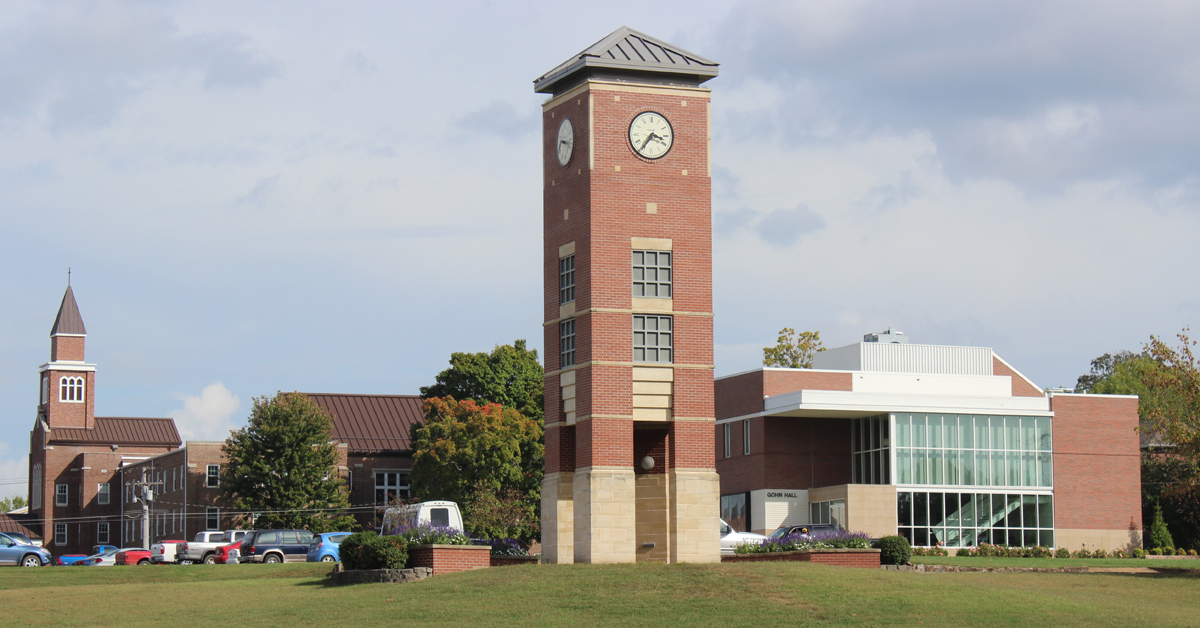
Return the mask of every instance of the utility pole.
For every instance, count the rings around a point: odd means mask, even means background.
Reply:
[[[162,483],[158,482],[147,482],[147,468],[143,467],[141,470],[142,477],[140,481],[133,482],[135,499],[142,504],[142,534],[145,549],[149,549],[151,544],[151,529],[149,516],[151,511],[154,498],[154,487]]]

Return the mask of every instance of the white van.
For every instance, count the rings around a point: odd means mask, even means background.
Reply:
[[[450,501],[429,501],[408,505],[388,508],[385,513],[380,533],[384,535],[395,534],[394,530],[401,525],[408,526],[414,526],[424,524],[439,527],[450,527],[459,530],[464,530],[461,514],[457,503]]]

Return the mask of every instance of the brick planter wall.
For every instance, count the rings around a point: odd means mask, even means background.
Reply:
[[[784,561],[807,562],[826,565],[878,569],[880,565],[880,549],[822,549],[820,550],[802,550],[787,552],[735,555],[722,555],[722,562],[761,562]]]
[[[495,567],[502,566],[528,564],[536,564],[540,561],[538,556],[490,556],[490,566]]]
[[[480,546],[446,545],[434,545],[414,545],[409,548],[409,566],[413,568],[420,567],[431,567],[433,576],[491,567],[490,546]]]

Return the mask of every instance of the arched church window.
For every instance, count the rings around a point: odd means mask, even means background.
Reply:
[[[60,379],[60,401],[65,402],[80,402],[84,401],[84,377],[64,377]]]

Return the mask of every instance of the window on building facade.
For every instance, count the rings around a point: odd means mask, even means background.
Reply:
[[[725,423],[723,431],[724,451],[724,457],[727,458],[731,457],[731,428],[729,423]]]
[[[575,301],[575,255],[570,255],[559,259],[560,297],[560,305]]]
[[[1053,496],[1048,494],[968,493],[944,492],[914,492],[900,491],[898,495],[898,532],[916,546],[969,547],[984,543],[1014,547],[1054,546],[1054,525]]]
[[[889,415],[851,419],[851,446],[852,482],[856,484],[891,484],[890,471],[890,454]]]
[[[206,507],[205,512],[205,524],[207,530],[220,530],[219,509],[215,507]]]
[[[99,544],[109,544],[109,522],[97,522],[96,543]]]
[[[46,404],[49,400],[50,378],[48,373],[42,376],[41,385],[41,404]]]
[[[664,298],[672,298],[671,258],[672,253],[668,251],[632,251],[632,271],[633,297]]]
[[[830,525],[843,530],[845,526],[845,499],[831,500],[810,503],[810,524],[815,525]]]
[[[560,322],[560,368],[575,365],[575,319],[571,319]]]
[[[31,511],[40,509],[42,506],[42,468],[41,463],[35,463],[31,470],[31,482],[30,509]]]
[[[68,540],[67,535],[67,524],[62,524],[56,523],[54,526],[54,544],[60,546],[65,546]]]
[[[743,420],[743,453],[746,455],[750,454],[750,420]]]
[[[375,498],[374,502],[377,507],[389,505],[394,499],[401,498],[407,499],[409,495],[409,477],[407,472],[401,471],[375,471]]]
[[[60,402],[80,402],[84,401],[84,377],[62,377],[60,380]]]
[[[101,505],[108,505],[110,502],[110,485],[107,483],[99,483],[97,486],[97,503]]]
[[[207,488],[219,488],[219,465],[211,464],[207,465],[206,484]]]
[[[633,319],[633,361],[643,363],[673,363],[673,317],[667,316],[635,315]]]
[[[1051,417],[920,414],[897,413],[896,418],[896,448],[897,484],[909,485],[1052,488],[1053,484]]]
[[[739,493],[737,494],[721,496],[721,518],[727,523],[736,531],[745,532],[750,530],[749,509],[747,508],[748,500],[748,493]]]
[[[67,506],[69,503],[69,488],[67,484],[56,484],[55,499],[55,506]]]

